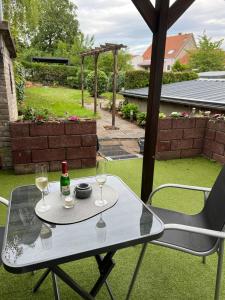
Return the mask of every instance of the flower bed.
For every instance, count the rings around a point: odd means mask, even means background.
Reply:
[[[81,168],[94,167],[96,163],[96,143],[97,139],[96,132],[96,121],[90,121],[70,122],[63,121],[59,122],[45,122],[40,124],[32,122],[14,122],[10,123],[11,144],[14,170],[17,174],[34,173],[35,165],[39,163],[47,163],[50,172],[60,170],[62,160],[67,160],[70,169],[77,168]]]

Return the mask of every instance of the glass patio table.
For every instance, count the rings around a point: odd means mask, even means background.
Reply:
[[[143,203],[130,189],[122,180],[115,176],[109,175],[106,183],[118,192],[118,201],[114,206],[102,213],[102,217],[105,222],[100,221],[101,216],[97,215],[84,221],[77,223],[65,225],[60,225],[47,223],[36,216],[34,209],[36,204],[41,198],[41,194],[35,185],[24,186],[18,187],[12,191],[4,240],[2,255],[3,264],[5,269],[12,273],[23,273],[46,268],[46,269],[34,288],[34,292],[38,289],[49,273],[51,273],[53,282],[53,287],[55,299],[59,299],[59,293],[56,280],[56,276],[60,278],[84,299],[94,299],[104,283],[105,284],[112,300],[113,296],[107,281],[107,278],[114,266],[113,257],[117,250],[134,245],[148,242],[161,236],[163,232],[164,228],[162,221],[147,208]],[[99,270],[99,277],[90,291],[86,291],[58,265],[91,256],[95,257]],[[95,183],[95,177],[89,177],[70,181],[73,187],[82,182]],[[59,182],[51,182],[49,185],[49,193],[59,191]]]

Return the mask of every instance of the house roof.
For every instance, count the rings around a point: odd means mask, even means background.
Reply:
[[[54,57],[33,57],[32,60],[34,62],[50,63],[64,64],[68,65],[69,64],[69,60],[68,58]]]
[[[211,71],[207,72],[202,72],[198,74],[199,76],[199,78],[217,79],[225,79],[225,71]]]
[[[194,38],[192,33],[188,33],[190,34],[180,34],[172,36],[168,36],[166,40],[165,57],[163,58],[168,59],[175,59],[180,52],[183,48],[187,42],[189,40]],[[146,60],[152,59],[151,58],[152,46],[149,46],[146,50],[143,55],[143,59]]]
[[[164,102],[170,102],[174,103],[207,108],[214,109],[225,110],[225,80],[211,80],[202,79],[198,80],[187,81],[169,84],[165,84],[162,86],[161,101]],[[126,90],[120,93],[124,95],[124,96],[142,99],[145,100],[148,96],[148,87],[145,88]]]
[[[12,58],[16,58],[16,49],[14,41],[11,35],[11,33],[9,27],[8,22],[4,21],[1,21],[0,24],[0,33],[3,37],[5,44],[10,54],[11,59]]]

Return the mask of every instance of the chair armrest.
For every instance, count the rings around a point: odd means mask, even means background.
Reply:
[[[151,204],[151,200],[153,196],[154,196],[156,192],[160,191],[161,189],[168,188],[173,188],[184,189],[188,190],[201,191],[205,193],[209,193],[211,190],[211,188],[195,186],[184,185],[180,184],[176,184],[168,183],[170,184],[165,184],[161,185],[154,190],[152,192],[149,197],[148,203],[149,201]]]
[[[179,230],[184,231],[201,234],[210,236],[222,239],[225,239],[225,232],[212,230],[203,228],[190,226],[178,224],[165,224],[164,226],[165,230],[169,230],[167,229],[174,230]]]
[[[3,205],[9,206],[9,201],[4,198],[0,197],[0,203],[5,204]]]

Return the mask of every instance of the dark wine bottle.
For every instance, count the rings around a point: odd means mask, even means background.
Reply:
[[[60,180],[60,186],[61,194],[66,196],[69,195],[70,195],[70,180],[68,172],[68,166],[66,161],[64,161],[60,164],[62,164],[62,172]]]

